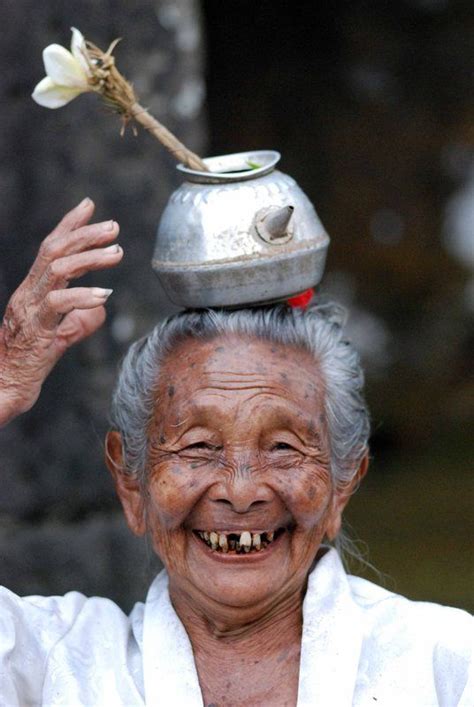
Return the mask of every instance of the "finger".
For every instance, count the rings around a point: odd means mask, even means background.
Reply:
[[[57,330],[56,341],[57,353],[58,357],[62,355],[67,348],[93,334],[104,322],[106,318],[106,311],[104,306],[100,305],[92,309],[81,310],[75,309],[65,316],[61,322]]]
[[[96,249],[60,258],[49,264],[46,270],[33,291],[33,299],[37,302],[42,301],[48,292],[55,289],[64,289],[70,281],[79,277],[90,271],[109,268],[118,264],[123,256],[123,250],[117,243],[102,249]]]
[[[37,322],[40,330],[53,331],[59,324],[63,316],[68,314],[75,309],[85,310],[104,305],[113,290],[96,287],[89,288],[79,287],[62,290],[55,290],[48,292],[41,305],[37,314]]]
[[[100,223],[96,223],[84,226],[60,236],[49,246],[49,253],[50,261],[56,258],[80,252],[105,245],[116,238],[120,230],[118,223],[112,220],[108,220]]]
[[[68,232],[86,224],[92,216],[96,206],[88,196],[74,208],[66,214],[49,235],[45,238],[41,244],[38,255],[28,275],[27,280],[32,278],[39,277],[52,258],[51,252],[56,241]]]
[[[98,245],[103,245],[115,239],[119,232],[119,226],[115,221],[109,220],[104,222],[80,228],[54,237],[50,236],[46,239],[42,243],[37,257],[29,273],[29,282],[35,282],[40,278],[51,263],[55,260],[69,254],[79,252]]]
[[[71,232],[84,225],[90,220],[95,209],[95,206],[91,199],[87,197],[74,208],[65,215],[58,224],[42,243],[40,248],[38,260],[49,262],[52,257],[54,257],[52,253],[54,244],[66,234]]]
[[[54,229],[50,235],[53,238],[74,230],[86,224],[92,216],[95,209],[95,205],[91,199],[87,197],[65,215]]]

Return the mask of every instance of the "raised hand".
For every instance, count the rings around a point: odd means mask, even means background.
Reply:
[[[95,207],[91,199],[86,199],[64,217],[54,230],[42,243],[37,257],[29,273],[9,301],[0,331],[0,427],[19,414],[31,408],[38,398],[43,382],[57,361],[69,347],[96,331],[105,320],[105,302],[112,291],[98,287],[68,287],[70,282],[90,271],[113,267],[122,259],[123,249],[116,244],[109,245],[118,236],[119,226],[115,221],[86,225],[92,216]]]

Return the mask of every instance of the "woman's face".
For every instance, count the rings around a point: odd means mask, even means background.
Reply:
[[[146,523],[156,550],[168,570],[172,586],[196,597],[201,596],[236,608],[284,598],[286,594],[303,588],[308,572],[324,536],[334,537],[338,533],[341,513],[348,496],[336,493],[331,480],[328,436],[324,411],[324,385],[312,359],[306,352],[250,338],[222,337],[209,342],[185,341],[166,361],[160,377],[155,414],[149,433],[148,484],[145,507]],[[140,506],[121,493],[129,521],[136,532],[145,530]]]

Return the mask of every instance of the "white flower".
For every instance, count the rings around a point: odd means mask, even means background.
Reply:
[[[57,44],[50,44],[43,52],[43,59],[46,73],[46,77],[38,83],[31,97],[40,105],[54,109],[64,106],[80,94],[92,90],[89,81],[90,71],[84,53],[84,38],[80,31],[72,27],[71,52]]]

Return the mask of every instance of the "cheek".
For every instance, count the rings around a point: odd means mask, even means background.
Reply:
[[[313,465],[303,463],[282,471],[277,471],[275,475],[275,488],[292,514],[298,526],[308,530],[319,524],[329,509],[332,496],[332,486],[330,474],[326,468],[320,468]]]
[[[209,483],[204,474],[185,465],[170,463],[154,465],[150,471],[148,487],[149,503],[149,510],[158,521],[162,529],[171,531],[181,526],[206,489]]]

